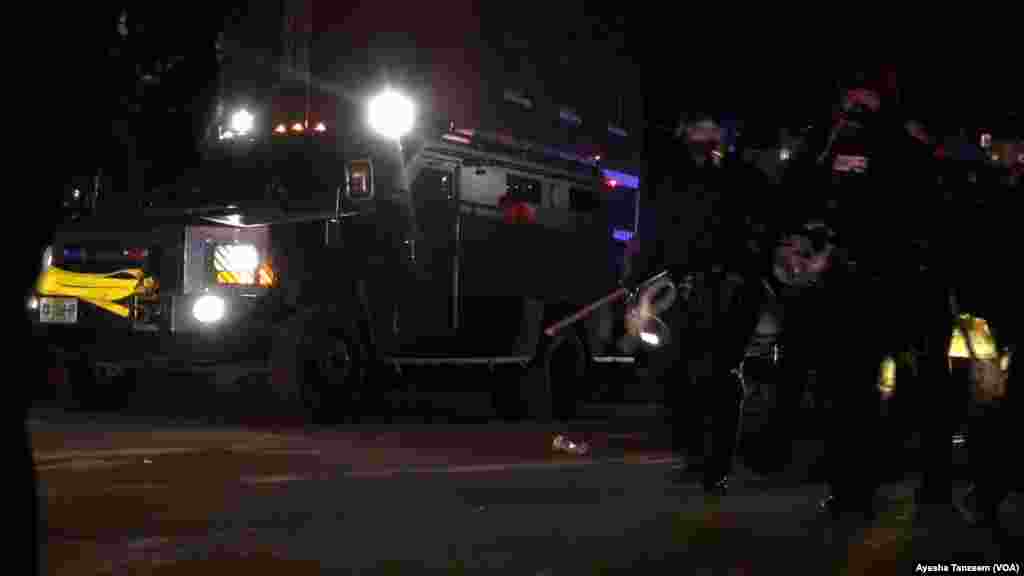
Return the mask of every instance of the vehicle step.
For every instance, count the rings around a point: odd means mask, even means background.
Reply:
[[[469,357],[453,355],[423,355],[407,356],[398,356],[386,357],[385,361],[391,364],[421,366],[446,365],[479,365],[486,366],[504,364],[517,364],[524,365],[530,362],[531,356],[504,356],[482,357]]]

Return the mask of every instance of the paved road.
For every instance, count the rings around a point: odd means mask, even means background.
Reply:
[[[730,495],[721,501],[706,500],[696,487],[671,485],[664,477],[671,460],[659,433],[609,431],[601,422],[549,427],[536,425],[396,426],[323,429],[219,427],[185,423],[156,425],[141,419],[77,416],[33,421],[32,429],[43,499],[48,574],[317,574],[321,573],[412,574],[435,570],[440,573],[577,574],[620,573],[666,574],[865,573],[911,574],[913,562],[1024,561],[1001,554],[984,534],[953,522],[915,527],[907,485],[892,484],[885,487],[885,511],[874,527],[850,534],[813,516],[812,505],[824,488],[742,474]],[[593,453],[585,458],[556,454],[549,449],[553,432],[568,432],[593,444]],[[1005,509],[1015,535],[1024,535],[1016,499]]]

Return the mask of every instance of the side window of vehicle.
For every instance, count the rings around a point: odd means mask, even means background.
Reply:
[[[374,197],[373,174],[372,163],[368,160],[354,160],[349,163],[346,172],[345,195],[348,199],[356,201],[369,200]]]
[[[541,182],[537,180],[523,177],[513,174],[508,174],[506,178],[506,196],[509,201],[524,202],[538,205],[541,204]]]

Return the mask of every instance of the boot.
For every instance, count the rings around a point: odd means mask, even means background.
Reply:
[[[988,496],[972,484],[966,494],[957,504],[957,508],[963,518],[969,525],[992,530],[997,532],[1001,529],[999,518],[999,500]]]

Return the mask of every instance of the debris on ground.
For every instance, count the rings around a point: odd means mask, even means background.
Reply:
[[[552,445],[552,449],[557,452],[562,452],[573,455],[580,456],[587,455],[589,452],[589,446],[584,442],[576,442],[569,440],[565,435],[557,435],[553,440]]]

